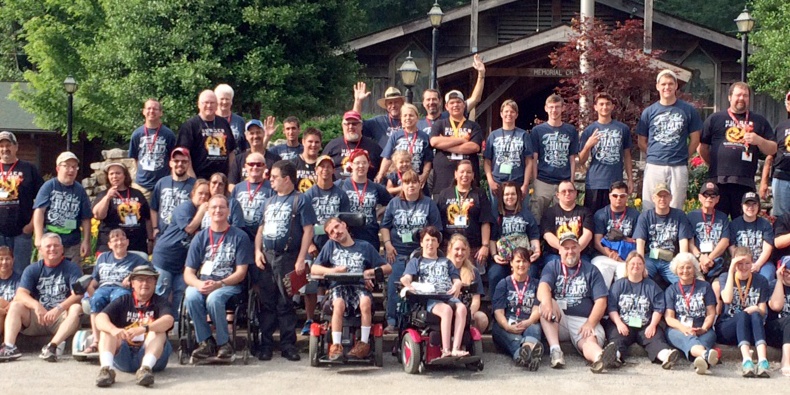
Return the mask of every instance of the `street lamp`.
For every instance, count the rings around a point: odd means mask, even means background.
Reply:
[[[415,86],[420,72],[411,55],[410,51],[404,62],[398,70],[400,74],[403,83],[406,88],[406,102],[412,103],[413,99],[413,93],[411,88]]]
[[[437,67],[437,57],[438,35],[438,30],[442,23],[443,15],[444,15],[437,1],[436,0],[433,6],[428,13],[431,25],[433,27],[432,36],[431,72],[431,76],[429,84],[431,89],[437,89],[438,84]]]
[[[76,80],[70,75],[64,80],[63,86],[68,96],[67,126],[67,133],[66,150],[71,152],[71,148],[73,129],[73,94],[77,91],[78,87]]]
[[[742,40],[741,57],[741,81],[746,82],[747,80],[747,64],[748,36],[754,27],[755,21],[750,14],[748,9],[746,6],[741,14],[734,20],[737,26],[739,33],[741,33]]]

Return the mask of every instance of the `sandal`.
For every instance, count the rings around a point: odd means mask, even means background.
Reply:
[[[453,352],[449,350],[442,350],[442,355],[441,353],[440,359],[449,358],[453,356]]]
[[[451,353],[453,357],[464,357],[469,355],[469,352],[464,350],[456,349],[458,350],[452,350],[452,353]]]
[[[86,354],[91,354],[98,353],[98,342],[95,342],[93,343],[84,349],[83,348],[83,353]]]
[[[790,366],[786,366],[781,368],[782,375],[786,377],[790,377]]]

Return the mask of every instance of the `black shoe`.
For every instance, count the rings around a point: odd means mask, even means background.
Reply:
[[[258,353],[258,359],[261,361],[268,361],[272,359],[273,357],[273,353],[271,349],[269,348],[261,348]]]
[[[298,352],[294,349],[286,349],[281,352],[282,357],[285,358],[290,361],[300,361],[301,358]]]
[[[200,343],[197,349],[194,350],[191,355],[194,358],[200,359],[204,359],[216,356],[217,352],[215,342],[212,337]]]
[[[227,359],[231,358],[234,354],[234,351],[230,341],[223,345],[218,348],[217,356],[218,358]]]

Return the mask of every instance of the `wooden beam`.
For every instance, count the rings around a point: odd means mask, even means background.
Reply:
[[[483,113],[513,85],[518,79],[518,77],[511,77],[506,80],[495,89],[491,94],[487,96],[485,100],[479,104],[476,108],[476,114],[478,115]]]
[[[479,4],[479,0],[471,0],[470,19],[470,53],[476,53],[478,50],[478,36]]]
[[[652,51],[652,39],[653,17],[653,0],[645,0],[644,13],[644,35],[643,52],[649,55]]]
[[[561,78],[570,76],[574,74],[574,70],[566,69],[542,68],[487,68],[486,73],[486,77],[519,77],[542,78]]]

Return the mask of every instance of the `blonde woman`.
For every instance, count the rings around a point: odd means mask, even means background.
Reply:
[[[489,322],[488,316],[482,311],[480,311],[481,301],[481,296],[485,292],[482,282],[482,278],[478,270],[472,263],[470,259],[470,253],[471,249],[467,239],[461,234],[453,234],[447,244],[447,256],[458,270],[460,275],[461,281],[464,286],[471,286],[470,292],[466,294],[461,294],[461,299],[467,307],[471,314],[472,320],[472,326],[475,327],[482,333],[487,330]]]

